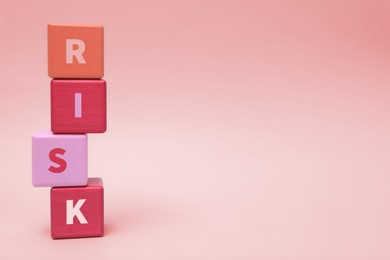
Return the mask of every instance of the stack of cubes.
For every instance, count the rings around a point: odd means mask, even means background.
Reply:
[[[52,239],[103,236],[104,232],[104,203],[103,184],[101,178],[88,178],[88,160],[87,133],[104,133],[106,129],[106,82],[102,79],[104,72],[104,36],[103,27],[99,25],[60,25],[48,24],[48,74],[52,78],[51,85],[51,132],[40,132],[32,137],[32,182],[34,187],[52,187],[50,194],[51,228]]]

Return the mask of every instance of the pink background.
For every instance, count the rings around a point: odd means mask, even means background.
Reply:
[[[390,259],[390,1],[350,1],[342,0],[320,1],[82,1],[34,1],[0,0],[0,116],[1,120],[0,259],[100,259]],[[103,177],[105,185],[106,237],[92,239],[50,240],[49,189],[31,187],[31,136],[38,131],[50,129],[49,90],[50,79],[47,75],[46,30],[47,23],[102,23],[105,27],[105,79],[108,84],[108,130],[106,134],[89,136],[89,175]]]

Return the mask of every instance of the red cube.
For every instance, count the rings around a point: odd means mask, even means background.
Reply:
[[[60,80],[56,79],[51,81],[51,128],[52,132],[57,134],[70,133],[104,133],[106,130],[106,82],[103,80]]]
[[[51,235],[53,239],[64,238],[99,237],[104,235],[104,196],[102,178],[89,178],[87,186],[81,187],[56,187],[51,189]]]

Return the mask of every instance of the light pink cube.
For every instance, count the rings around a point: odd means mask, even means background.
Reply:
[[[32,138],[32,184],[36,187],[52,187],[75,186],[83,186],[87,185],[88,177],[87,135],[83,134],[69,134],[57,135],[46,132],[36,134]]]

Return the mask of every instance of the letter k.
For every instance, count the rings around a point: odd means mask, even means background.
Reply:
[[[74,207],[73,204],[73,200],[66,200],[66,223],[67,225],[74,224],[74,217],[76,216],[81,224],[88,224],[88,223],[84,216],[80,210],[80,209],[86,200],[87,199],[80,199],[80,201],[79,199]]]

